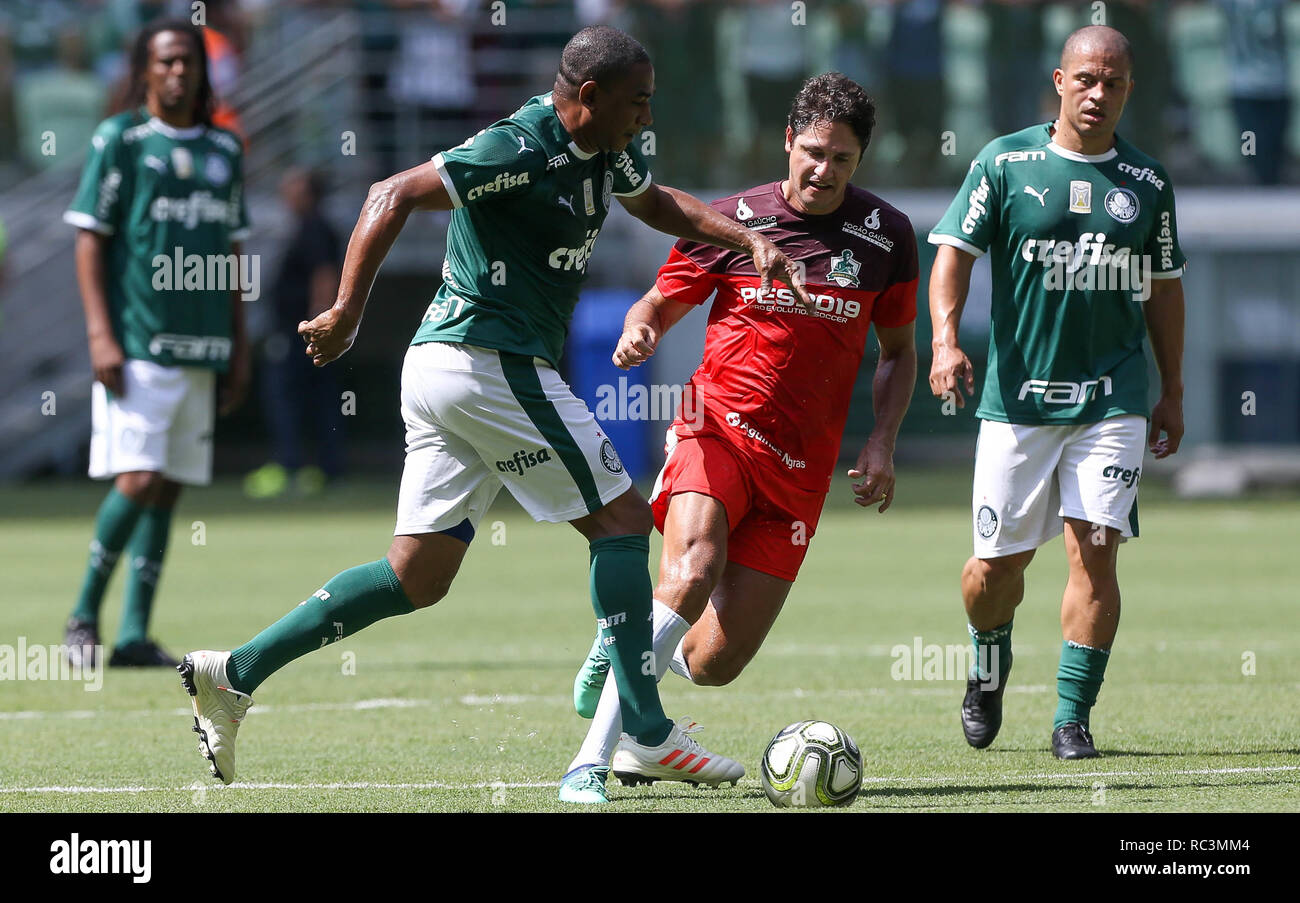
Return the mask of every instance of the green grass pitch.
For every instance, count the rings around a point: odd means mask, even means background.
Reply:
[[[666,710],[701,722],[704,745],[740,759],[750,772],[737,788],[713,791],[674,784],[625,789],[611,779],[613,811],[772,811],[758,782],[758,759],[771,735],[789,722],[810,718],[834,721],[853,735],[864,753],[866,781],[856,811],[1300,811],[1300,623],[1295,607],[1300,578],[1294,498],[1187,504],[1144,490],[1141,539],[1120,551],[1124,622],[1092,725],[1103,759],[1060,763],[1049,754],[1065,561],[1060,540],[1042,550],[1030,569],[1015,632],[1016,661],[1002,734],[988,751],[968,749],[956,715],[964,687],[960,679],[895,680],[895,645],[966,643],[956,575],[969,552],[968,473],[902,470],[896,507],[883,517],[845,504],[850,490],[841,478],[783,614],[751,667],[729,688],[696,688],[669,673],[661,687]],[[571,710],[571,682],[595,629],[586,591],[586,547],[573,529],[533,523],[502,501],[485,522],[450,596],[431,610],[389,620],[290,665],[263,685],[238,740],[238,784],[220,787],[197,754],[188,701],[174,672],[109,671],[98,693],[71,681],[0,681],[0,811],[557,811],[556,783],[587,727]],[[379,557],[388,545],[396,480],[297,502],[249,503],[229,485],[189,493],[178,511],[152,631],[176,655],[192,648],[231,649],[347,567]],[[57,644],[82,573],[92,516],[104,487],[81,484],[0,489],[0,546],[4,551],[0,644]],[[120,613],[121,576],[110,587],[103,623],[109,644]]]

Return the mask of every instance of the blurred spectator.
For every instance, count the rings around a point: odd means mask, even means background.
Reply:
[[[739,63],[744,79],[748,103],[753,116],[754,137],[751,143],[750,174],[784,171],[788,164],[783,138],[791,103],[809,72],[807,45],[807,27],[792,23],[792,4],[783,0],[751,0],[744,13],[744,43],[739,49]]]
[[[1052,113],[1044,114],[1044,95],[1050,82],[1051,68],[1044,67],[1044,44],[1043,15],[1045,0],[993,0],[984,6],[987,18],[989,39],[986,51],[990,124],[994,133],[1000,135],[1015,132],[1029,124],[1052,119]]]
[[[1168,12],[1166,4],[1160,0],[1111,0],[1106,5],[1106,24],[1120,31],[1130,42],[1134,58],[1132,77],[1137,85],[1130,95],[1119,128],[1119,134],[1146,154],[1161,160],[1166,159],[1167,119],[1174,115],[1174,106],[1171,102],[1171,60],[1166,41]],[[1081,12],[1076,28],[1091,24]]]
[[[721,100],[716,69],[716,6],[684,0],[637,0],[629,5],[631,18],[625,27],[650,50],[655,68],[657,98],[669,98],[669,102],[655,104],[655,121],[650,130],[655,135],[654,155],[648,155],[654,177],[669,184],[712,185],[721,149],[720,143],[708,138],[716,129]],[[644,147],[644,136],[637,139]]]
[[[946,108],[942,30],[943,4],[940,0],[899,0],[895,3],[893,19],[886,55],[886,83],[888,94],[882,103],[882,108],[892,111],[906,145],[900,168],[912,184],[929,184],[935,180]]]
[[[21,153],[25,162],[37,169],[64,164],[77,164],[103,114],[107,93],[102,82],[91,72],[81,29],[65,28],[57,37],[58,66],[39,70],[19,77],[16,87],[16,114]]]
[[[1233,107],[1240,129],[1254,133],[1255,154],[1245,158],[1255,180],[1264,186],[1280,183],[1286,155],[1286,137],[1291,104],[1290,97],[1287,46],[1283,0],[1216,0],[1227,17],[1231,96]]]
[[[387,88],[398,109],[398,135],[404,147],[418,152],[414,158],[398,161],[398,170],[416,165],[437,151],[460,143],[473,132],[471,125],[476,95],[471,15],[476,0],[394,0],[394,5],[410,12],[402,18],[397,53],[390,61]]]
[[[321,176],[295,167],[284,175],[280,187],[281,198],[295,220],[294,230],[271,287],[274,320],[270,333],[264,341],[260,377],[264,416],[272,441],[273,461],[245,476],[245,493],[258,499],[281,495],[292,486],[302,493],[316,492],[328,481],[340,479],[344,472],[344,429],[337,367],[316,368],[306,356],[296,329],[301,321],[310,320],[333,304],[338,288],[342,256],[338,235],[320,212],[325,190]],[[304,418],[316,435],[319,467],[306,466],[302,438]]]

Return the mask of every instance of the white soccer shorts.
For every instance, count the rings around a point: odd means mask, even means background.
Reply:
[[[553,367],[539,359],[465,344],[430,342],[410,347],[405,358],[402,376],[401,408],[406,428],[406,456],[399,497],[395,536],[447,531],[467,519],[475,529],[503,484],[536,521],[567,522],[595,512],[633,486],[609,438],[602,432],[586,404],[575,396]]]
[[[100,479],[137,471],[161,473],[165,478],[191,485],[206,485],[211,482],[213,429],[215,416],[215,371],[202,367],[164,366],[147,360],[127,359],[122,369],[124,396],[110,396],[103,384],[95,381],[92,391],[92,434],[89,461],[89,476]]]
[[[1121,415],[1090,424],[1056,426],[1013,424],[982,420],[978,437],[973,485],[974,555],[980,558],[995,558],[1035,549],[1064,531],[1063,518],[1070,517],[1113,528],[1125,538],[1137,536],[1137,490],[1147,438],[1147,419],[1137,415]]]

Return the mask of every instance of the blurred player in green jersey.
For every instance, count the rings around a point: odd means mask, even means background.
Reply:
[[[1002,722],[1002,698],[1012,665],[1011,622],[1024,593],[1023,573],[1038,547],[1063,530],[1070,570],[1061,610],[1063,642],[1057,678],[1059,700],[1052,733],[1052,751],[1063,760],[1096,757],[1089,723],[1117,631],[1121,603],[1116,571],[1118,545],[1138,533],[1136,498],[1146,444],[1158,459],[1176,452],[1182,436],[1183,256],[1178,244],[1173,187],[1161,164],[1115,134],[1134,83],[1132,50],[1122,33],[1104,26],[1089,26],[1068,36],[1054,80],[1061,102],[1057,120],[995,139],[978,154],[958,195],[929,238],[938,248],[930,285],[934,354],[930,379],[932,391],[961,405],[974,388],[974,369],[958,343],[958,327],[975,258],[989,252],[992,268],[992,320],[988,364],[977,415],[981,423],[976,455],[973,500],[974,554],[963,570],[962,591],[977,659],[961,712],[966,740],[977,749],[991,744]],[[1161,384],[1157,403],[1150,408],[1143,338],[1149,333]]]
[[[166,549],[172,514],[183,484],[204,485],[211,481],[214,406],[224,413],[239,404],[247,386],[249,365],[238,289],[245,269],[239,243],[249,232],[242,191],[242,144],[234,135],[211,124],[212,98],[201,30],[183,21],[161,21],[147,26],[136,39],[131,58],[131,108],[97,126],[76,196],[63,219],[78,229],[75,256],[94,376],[90,476],[116,479],[97,516],[88,569],[64,638],[69,656],[93,666],[99,641],[98,620],[105,587],[124,548],[130,556],[124,611],[109,666],[174,666],[178,663],[147,637],[147,626]]]
[[[347,249],[337,303],[299,329],[314,362],[323,366],[346,352],[355,339],[368,293],[383,258],[413,210],[452,210],[442,282],[406,353],[400,396],[408,443],[394,538],[385,557],[338,574],[290,613],[233,652],[197,651],[187,656],[180,670],[194,705],[200,748],[219,780],[233,780],[235,731],[257,685],[290,661],[385,618],[432,605],[446,595],[482,517],[503,485],[537,521],[569,522],[590,542],[590,590],[598,627],[613,659],[625,730],[648,754],[712,756],[663,715],[651,655],[651,589],[647,560],[652,514],[585,404],[571,393],[555,370],[592,249],[614,199],[654,229],[749,253],[766,286],[776,277],[787,280],[802,302],[809,303],[796,268],[769,240],[722,216],[692,196],[656,185],[633,139],[651,120],[654,70],[643,47],[624,33],[604,26],[583,29],[565,46],[552,92],[532,98],[514,114],[424,164],[372,186]],[[591,769],[572,789],[580,795],[603,797],[606,769]]]

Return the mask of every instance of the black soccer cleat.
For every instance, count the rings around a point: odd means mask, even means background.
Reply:
[[[1101,757],[1094,745],[1093,738],[1085,726],[1077,722],[1070,722],[1056,729],[1052,736],[1052,747],[1054,755],[1060,759],[1067,760],[1096,758]]]
[[[966,695],[961,706],[961,718],[964,735],[968,744],[977,749],[987,748],[994,741],[1001,727],[1003,710],[1002,699],[1006,684],[1004,673],[995,690],[984,690],[987,682],[977,677],[968,678]]]
[[[108,662],[109,667],[164,667],[175,668],[181,663],[169,655],[155,642],[150,640],[132,642],[122,646],[115,647]]]
[[[100,663],[97,658],[100,642],[96,623],[75,618],[70,618],[66,625],[64,639],[64,653],[71,665],[87,669],[96,669]]]

